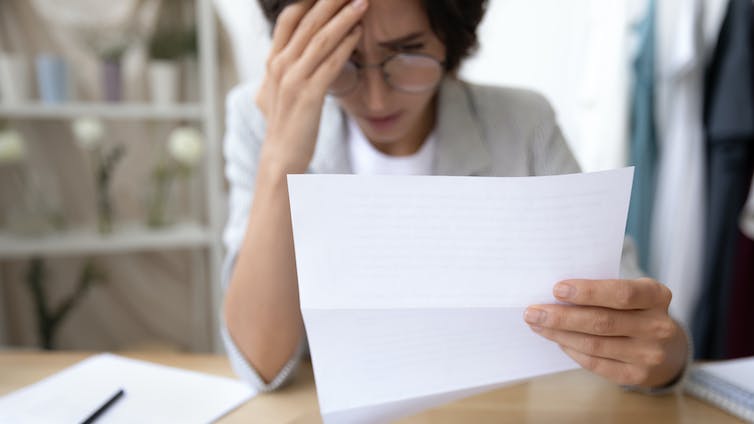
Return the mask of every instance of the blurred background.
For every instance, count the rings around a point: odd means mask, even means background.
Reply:
[[[217,318],[220,299],[221,230],[226,217],[222,154],[225,95],[233,86],[262,78],[270,33],[254,0],[1,0],[0,5],[0,347],[91,350],[160,349],[219,351]],[[747,304],[754,300],[754,201],[749,200],[754,142],[754,40],[752,0],[493,0],[480,30],[480,50],[462,66],[461,77],[479,83],[528,87],[543,93],[553,104],[566,137],[585,172],[637,165],[628,231],[640,249],[642,268],[674,290],[672,313],[692,330],[699,357],[754,356],[754,316]]]

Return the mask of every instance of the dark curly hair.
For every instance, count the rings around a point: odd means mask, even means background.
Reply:
[[[447,51],[446,62],[446,69],[450,72],[457,71],[462,61],[473,53],[479,45],[476,30],[484,15],[487,5],[487,0],[420,0],[427,14],[432,29],[445,46]],[[279,15],[285,7],[300,0],[258,0],[260,6],[269,23],[273,26]]]

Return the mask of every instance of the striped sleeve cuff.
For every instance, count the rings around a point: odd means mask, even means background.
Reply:
[[[221,332],[225,348],[232,367],[234,371],[241,379],[249,384],[254,388],[261,392],[271,392],[281,387],[289,381],[299,364],[305,348],[305,344],[304,339],[301,340],[293,355],[283,367],[274,379],[268,383],[265,383],[253,366],[249,363],[240,351],[230,335],[225,322],[221,316]]]

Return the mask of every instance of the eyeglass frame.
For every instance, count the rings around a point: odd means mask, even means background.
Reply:
[[[391,89],[405,93],[416,94],[432,90],[440,84],[447,71],[446,66],[446,61],[442,61],[428,54],[418,53],[414,53],[398,52],[387,57],[378,63],[372,64],[358,64],[351,59],[348,60],[346,65],[351,64],[356,68],[357,74],[357,80],[353,87],[342,92],[337,93],[330,91],[330,94],[337,97],[341,97],[351,93],[356,89],[363,80],[363,76],[359,76],[364,71],[371,68],[379,68],[381,72],[384,81]],[[390,82],[389,75],[385,70],[385,65],[399,56],[418,57],[430,59],[439,65],[441,70],[440,77],[436,83],[431,87],[422,90],[416,91],[405,90],[395,86]]]

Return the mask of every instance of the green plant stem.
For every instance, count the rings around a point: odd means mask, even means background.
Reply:
[[[125,153],[123,146],[119,145],[107,154],[103,154],[98,157],[97,176],[97,198],[99,225],[99,229],[100,233],[105,234],[112,232],[113,210],[110,190],[110,186],[112,181],[112,176],[117,165]]]
[[[86,263],[73,293],[64,299],[55,311],[51,311],[47,300],[47,295],[44,287],[45,269],[43,260],[39,258],[32,258],[27,276],[27,283],[32,295],[38,320],[37,325],[42,348],[46,350],[54,350],[57,331],[61,324],[70,313],[83,299],[88,290],[98,281],[104,281],[107,277],[102,273],[90,262]]]
[[[152,227],[160,227],[166,224],[166,206],[167,200],[170,190],[172,184],[173,176],[169,171],[157,170],[153,176],[154,192],[150,201],[148,225]]]
[[[54,326],[49,316],[46,293],[45,294],[43,283],[45,276],[45,270],[43,260],[39,258],[32,258],[27,276],[27,281],[34,303],[37,316],[37,326],[43,350],[52,350],[54,341]]]

